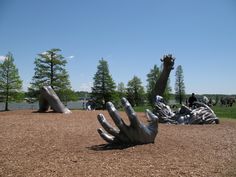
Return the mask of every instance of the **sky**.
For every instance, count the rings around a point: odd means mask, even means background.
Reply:
[[[175,69],[171,71],[170,78],[172,90],[174,93],[176,67],[182,65],[186,93],[209,94],[236,94],[236,0],[230,0],[108,0],[0,0],[0,61],[9,52],[13,53],[15,64],[23,81],[23,87],[26,91],[34,74],[34,61],[38,54],[53,48],[61,48],[61,53],[68,61],[66,66],[73,90],[78,91],[90,91],[99,61],[102,57],[108,62],[110,73],[116,84],[122,82],[126,84],[135,76],[140,78],[145,88],[147,84],[147,75],[155,65],[161,66],[160,58],[167,54],[172,54],[175,58]]]

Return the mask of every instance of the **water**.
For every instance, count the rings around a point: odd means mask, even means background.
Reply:
[[[10,102],[9,104],[8,102],[8,106],[10,110],[16,110],[27,109],[38,110],[39,108],[39,104],[38,102],[32,103],[23,102],[19,103],[14,102]],[[70,101],[72,102],[67,102],[67,107],[70,109],[81,109],[85,108],[86,102],[82,101],[72,101],[74,102]],[[5,108],[5,103],[1,102],[0,103],[0,110],[4,110]]]

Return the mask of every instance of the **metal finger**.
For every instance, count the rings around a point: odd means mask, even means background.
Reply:
[[[112,127],[107,121],[103,114],[100,114],[97,116],[98,120],[104,129],[110,134],[116,137],[117,135],[118,137],[119,131]]]
[[[127,132],[126,128],[128,127],[126,125],[120,116],[118,112],[114,106],[111,102],[107,102],[106,107],[107,105],[107,109],[111,117],[118,128],[125,133]]]
[[[148,109],[146,109],[146,115],[148,118],[148,120],[153,121],[158,121],[158,117],[154,114]]]
[[[154,132],[154,134],[158,132],[158,117],[151,112],[151,111],[147,109],[146,112],[147,117],[151,120],[150,121],[147,127],[148,127],[149,130],[152,135]]]
[[[109,143],[113,143],[114,139],[114,137],[109,135],[110,134],[108,134],[103,130],[100,128],[97,130],[99,134],[105,141]]]
[[[140,124],[140,123],[139,119],[138,119],[136,114],[131,105],[126,98],[123,98],[122,97],[121,102],[125,110],[126,114],[127,114],[129,119],[131,123],[131,126],[139,126]]]

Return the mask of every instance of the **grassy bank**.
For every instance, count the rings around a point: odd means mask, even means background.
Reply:
[[[220,118],[231,118],[236,119],[236,104],[235,104],[231,107],[227,107],[217,106],[213,107],[213,109],[216,115]]]

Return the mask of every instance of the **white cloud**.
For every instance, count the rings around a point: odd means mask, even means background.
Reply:
[[[69,59],[72,59],[76,56],[71,55],[73,56],[69,56],[65,58]]]
[[[6,56],[0,56],[0,61],[4,61],[6,58]]]
[[[91,92],[91,88],[93,85],[93,83],[91,82],[87,83],[81,83],[79,87],[79,91],[84,91]]]

